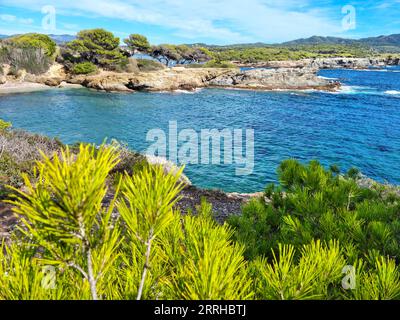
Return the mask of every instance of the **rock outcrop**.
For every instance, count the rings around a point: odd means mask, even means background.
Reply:
[[[295,68],[263,69],[252,70],[241,72],[233,72],[219,76],[209,81],[209,85],[235,88],[269,90],[304,90],[308,89],[325,90],[336,90],[340,85],[338,82],[328,81],[317,76],[318,69],[306,67],[308,68]]]
[[[267,90],[301,90],[306,89],[329,90],[335,90],[340,84],[321,79],[317,75],[318,68],[314,67],[297,67],[260,70],[241,71],[237,69],[209,68],[190,68],[178,67],[150,72],[143,72],[121,73],[106,71],[101,71],[97,74],[87,75],[75,75],[67,74],[62,65],[56,64],[46,73],[42,75],[24,74],[24,81],[55,87],[64,87],[68,84],[77,85],[99,90],[123,92],[192,90],[205,87],[218,87]]]
[[[199,69],[174,68],[153,72],[133,74],[131,73],[123,73],[103,72],[97,75],[72,77],[66,81],[75,84],[80,84],[86,87],[100,90],[111,91],[160,91],[191,90],[210,86],[216,87],[270,90],[301,90],[306,89],[333,90],[337,88],[339,84],[322,79],[318,77],[316,68],[286,68],[267,70],[262,70],[240,71],[236,69],[219,69],[209,68]]]
[[[294,61],[274,61],[262,62],[247,64],[237,64],[242,67],[269,68],[298,68],[311,67],[321,69],[338,69],[336,68],[355,69],[381,68],[389,64],[397,64],[395,59],[390,60],[385,59],[367,58],[319,58],[315,59],[305,59]]]
[[[160,91],[187,90],[191,90],[204,87],[208,85],[209,81],[228,72],[226,69],[199,69],[173,68],[153,72],[141,73],[126,73],[102,72],[98,75],[84,76],[78,76],[67,79],[69,83],[80,84],[86,87],[100,90],[113,91]]]

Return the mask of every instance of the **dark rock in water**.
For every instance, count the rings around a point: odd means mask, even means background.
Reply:
[[[382,145],[381,145],[377,147],[378,150],[382,152],[387,152],[391,150],[387,147]]]

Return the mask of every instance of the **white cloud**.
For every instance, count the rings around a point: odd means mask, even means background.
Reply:
[[[58,0],[53,3],[58,13],[65,15],[73,15],[80,14],[95,17],[105,17],[160,26],[171,30],[172,34],[188,39],[208,38],[220,43],[225,43],[255,41],[275,42],[310,36],[315,34],[324,35],[332,35],[339,34],[341,30],[340,17],[340,12],[337,13],[337,19],[332,19],[326,11],[309,9],[309,1],[305,0],[205,0],[128,0],[124,1],[90,0],[71,1],[67,0]],[[50,0],[1,0],[5,4],[40,10],[41,6],[52,4]]]
[[[0,20],[4,21],[5,22],[15,22],[16,20],[16,16],[11,15],[7,14],[4,14],[0,15]]]
[[[19,18],[13,15],[7,14],[1,14],[0,16],[0,20],[4,22],[10,23],[14,23],[28,25],[33,23],[34,21],[33,19],[27,18]]]

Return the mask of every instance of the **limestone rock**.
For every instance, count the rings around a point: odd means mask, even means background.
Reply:
[[[210,85],[238,88],[249,89],[274,90],[302,90],[309,89],[332,90],[336,89],[338,87],[338,83],[332,82],[317,76],[318,69],[312,68],[282,68],[278,69],[260,69],[241,72],[233,72],[217,77],[209,82]]]

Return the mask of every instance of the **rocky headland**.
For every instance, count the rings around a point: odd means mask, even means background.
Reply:
[[[95,74],[83,75],[74,75],[66,73],[61,65],[55,64],[47,73],[40,75],[22,73],[16,76],[3,76],[3,85],[0,85],[0,92],[7,93],[7,87],[18,87],[20,92],[23,87],[32,87],[32,83],[40,85],[42,90],[44,86],[54,87],[81,86],[98,90],[123,92],[150,91],[194,90],[198,88],[213,87],[266,90],[299,90],[312,89],[333,91],[338,88],[341,84],[317,77],[318,67],[306,67],[300,68],[296,67],[262,70],[241,71],[237,69],[211,68],[192,68],[178,67],[148,72],[121,73],[106,71],[101,71]]]

